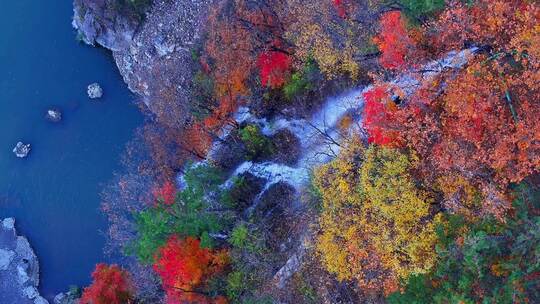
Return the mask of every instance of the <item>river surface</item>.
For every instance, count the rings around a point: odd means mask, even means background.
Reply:
[[[40,261],[42,295],[50,299],[54,294],[67,289],[70,284],[84,286],[90,282],[90,274],[96,263],[105,259],[102,252],[106,223],[99,210],[99,194],[103,185],[112,177],[112,172],[119,168],[119,157],[135,128],[142,123],[142,116],[132,101],[136,98],[130,94],[117,71],[110,54],[104,50],[88,47],[76,41],[74,32],[71,27],[72,0],[17,0],[1,2],[4,14],[0,20],[0,217],[15,217],[18,233],[27,236]],[[105,97],[95,103],[86,97],[86,85],[98,81],[104,89]],[[11,151],[19,139],[33,146],[28,159],[17,159]],[[60,107],[64,117],[58,125],[44,119],[46,110],[52,106]]]

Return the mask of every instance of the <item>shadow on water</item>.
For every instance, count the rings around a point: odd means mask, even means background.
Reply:
[[[75,34],[71,27],[72,1],[62,0],[43,1],[29,0],[3,1],[4,16],[0,20],[0,125],[0,217],[15,217],[18,231],[28,237],[41,263],[41,294],[49,299],[72,284],[83,286],[89,283],[91,271],[96,263],[104,260],[102,249],[105,240],[101,232],[106,230],[105,220],[99,210],[99,193],[103,184],[112,177],[112,172],[119,168],[119,158],[125,144],[131,137],[135,128],[142,123],[142,116],[133,102],[135,96],[130,94],[117,71],[111,56],[107,51],[84,46],[75,40]],[[90,101],[86,95],[86,85],[96,81],[102,85],[105,95],[100,101]],[[32,149],[27,159],[17,159],[11,151],[18,140],[32,144]],[[56,124],[45,120],[45,112],[53,106],[63,112],[63,120]]]

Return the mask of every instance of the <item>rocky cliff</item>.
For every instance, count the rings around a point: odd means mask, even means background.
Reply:
[[[112,51],[119,70],[131,91],[141,96],[150,109],[156,111],[159,106],[153,99],[165,99],[174,101],[180,106],[185,106],[190,98],[192,49],[199,38],[202,21],[208,5],[212,0],[154,0],[143,15],[135,17],[135,13],[123,5],[121,0],[74,0],[74,10],[73,25],[84,42],[91,45],[99,45]]]
[[[28,241],[24,236],[18,236],[15,229],[15,220],[11,217],[0,221],[0,303],[11,303],[24,304],[28,303],[39,304],[48,304],[48,301],[41,297],[37,289],[39,284],[39,262]]]

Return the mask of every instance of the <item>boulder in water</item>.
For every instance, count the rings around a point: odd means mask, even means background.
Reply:
[[[31,149],[30,146],[30,144],[25,144],[19,141],[13,150],[13,152],[16,156],[20,158],[24,158],[27,157]]]
[[[46,119],[52,122],[59,122],[62,118],[62,113],[57,109],[48,109],[46,115]]]
[[[103,90],[99,84],[97,83],[93,83],[89,85],[88,84],[87,91],[88,97],[91,99],[97,99],[102,97],[103,95]]]

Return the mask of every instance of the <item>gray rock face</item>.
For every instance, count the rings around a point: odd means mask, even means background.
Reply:
[[[19,158],[23,158],[27,157],[31,149],[30,144],[25,144],[21,142],[18,142],[13,150],[13,153]]]
[[[128,1],[108,0],[74,0],[74,15],[72,24],[74,28],[78,30],[79,35],[84,42],[93,46],[98,44],[113,51],[118,51],[127,48],[131,43],[136,30],[141,18],[132,12],[126,3]]]
[[[97,99],[102,97],[103,95],[103,90],[99,84],[97,83],[93,83],[89,85],[88,84],[87,91],[88,97],[91,99]]]
[[[147,12],[143,23],[115,7],[122,1],[114,0],[75,0],[73,25],[79,32],[85,42],[92,45],[98,44],[111,50],[121,73],[130,90],[143,97],[143,101],[155,112],[164,107],[156,103],[173,103],[166,107],[180,109],[186,106],[191,98],[192,62],[191,52],[199,38],[207,8],[214,0],[153,0],[151,8]],[[164,115],[177,115],[170,111]],[[176,116],[167,121],[177,121]]]
[[[0,249],[0,270],[7,270],[13,259],[15,255],[15,252],[10,250],[8,250]]]
[[[29,303],[38,304],[48,304],[47,300],[41,297],[37,289],[39,282],[39,265],[38,260],[31,247],[28,241],[25,237],[16,235],[13,218],[8,218],[0,221],[0,303],[10,303],[25,304]]]
[[[52,122],[57,122],[61,121],[62,117],[62,113],[57,109],[48,109],[46,115],[47,120],[51,121]]]
[[[127,48],[113,53],[115,59],[120,72],[131,91],[143,97],[142,99],[152,112],[156,113],[164,121],[182,123],[184,112],[188,111],[187,106],[192,99],[191,89],[193,76],[192,60],[192,53],[199,38],[207,8],[213,0],[154,0],[151,9],[147,12],[145,20],[135,35],[132,44]],[[174,111],[163,111],[163,109],[177,109]]]

